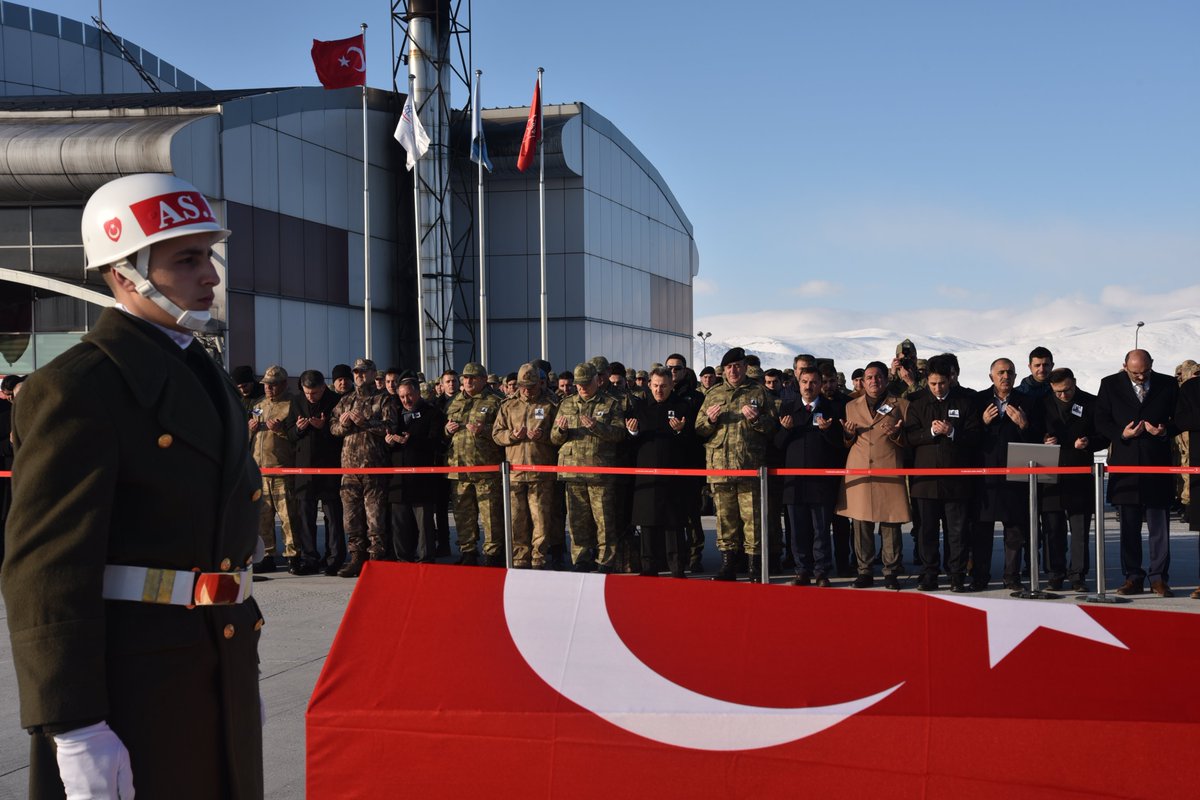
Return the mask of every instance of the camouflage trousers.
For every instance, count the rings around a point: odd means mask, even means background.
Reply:
[[[373,560],[382,559],[386,554],[384,539],[388,507],[386,483],[386,477],[378,475],[360,475],[348,474],[342,476],[340,492],[343,508],[344,527],[350,556],[368,557]]]
[[[711,485],[716,515],[717,548],[723,552],[741,550],[751,556],[759,554],[760,494],[757,483],[743,482],[739,483],[724,483]]]
[[[487,556],[502,555],[504,549],[502,484],[498,476],[484,474],[482,478],[454,480],[453,511],[459,549],[461,553],[479,552],[480,518],[485,522],[483,552]]]
[[[566,486],[567,514],[571,535],[571,556],[574,563],[593,560],[600,565],[611,565],[615,551],[615,542],[612,535],[615,531],[614,502],[613,486],[609,484],[568,482]]]
[[[513,562],[516,566],[539,565],[547,563],[552,536],[551,531],[554,519],[553,499],[554,487],[553,479],[523,482],[511,482],[510,487],[510,500],[512,516]]]
[[[293,478],[282,476],[263,476],[262,481],[262,502],[260,514],[259,533],[267,556],[277,555],[275,528],[276,514],[280,517],[284,547],[283,556],[289,558],[299,555],[296,547],[297,541],[298,526],[303,524],[300,511],[293,489]]]

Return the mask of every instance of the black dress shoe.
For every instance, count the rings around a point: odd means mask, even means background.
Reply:
[[[1080,593],[1087,593],[1088,591],[1087,585],[1085,581],[1081,580],[1074,580],[1071,587],[1073,592]]]
[[[972,580],[971,585],[971,590],[974,592],[981,592],[989,590],[989,581],[980,578]]]
[[[938,582],[936,577],[922,577],[919,581],[918,586],[918,590],[924,592],[938,591]]]
[[[807,586],[811,585],[811,577],[806,573],[797,573],[793,580],[791,582],[792,585],[797,586]]]
[[[265,556],[262,561],[252,564],[252,574],[261,574],[272,573],[277,570],[274,557],[272,556]]]
[[[1061,578],[1051,578],[1047,584],[1049,589],[1053,591],[1058,591],[1062,590],[1065,581]]]
[[[855,588],[868,588],[874,585],[874,579],[872,575],[864,575],[858,575],[851,585]]]
[[[332,577],[337,576],[341,566],[340,564],[327,564],[323,570],[325,576]]]
[[[961,579],[951,581],[950,590],[954,593],[966,593],[968,590],[965,584],[965,582]]]
[[[1016,592],[1023,592],[1025,588],[1021,582],[1012,580],[1006,580],[1004,583],[1005,590]]]
[[[831,582],[828,576],[824,575],[818,575],[815,579],[814,583],[816,587],[826,588],[831,586]]]
[[[899,591],[901,588],[901,584],[897,576],[893,575],[884,576],[884,587],[887,589]]]
[[[301,576],[315,575],[318,571],[318,567],[316,562],[299,559],[295,559],[291,567],[289,567],[289,572],[294,575]]]

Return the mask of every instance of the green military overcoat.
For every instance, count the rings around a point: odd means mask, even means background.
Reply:
[[[51,734],[105,719],[129,749],[136,794],[148,798],[257,798],[263,794],[257,648],[262,620],[253,598],[239,605],[188,607],[102,599],[102,581],[105,564],[224,572],[250,563],[257,538],[261,479],[248,451],[245,416],[230,380],[194,341],[185,351],[157,328],[115,309],[106,309],[84,341],[32,374],[23,387],[12,417],[16,454],[2,583],[19,691],[21,724],[32,732],[30,797],[63,797]]]

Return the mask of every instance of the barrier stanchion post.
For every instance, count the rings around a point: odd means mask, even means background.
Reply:
[[[1093,466],[1096,542],[1096,594],[1086,597],[1086,602],[1114,604],[1128,601],[1124,598],[1106,595],[1105,564],[1105,528],[1104,505],[1104,465],[1096,462]]]
[[[511,466],[508,461],[503,461],[500,465],[502,496],[503,520],[505,551],[505,561],[507,569],[512,569],[514,565],[513,554],[512,508],[510,491],[511,485]]]
[[[764,466],[759,468],[760,496],[759,543],[761,566],[761,582],[768,585],[770,581],[769,562],[769,532],[768,473],[768,467]]]
[[[1015,592],[1010,596],[1026,599],[1058,599],[1059,595],[1052,594],[1039,589],[1039,561],[1038,544],[1039,540],[1038,529],[1038,475],[1031,472],[1028,476],[1029,497],[1030,559],[1030,588]],[[1031,460],[1027,465],[1032,468],[1036,466],[1035,462]]]

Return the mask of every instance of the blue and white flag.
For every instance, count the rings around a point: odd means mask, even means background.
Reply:
[[[472,136],[470,156],[470,160],[485,167],[489,172],[493,170],[493,166],[488,156],[481,115],[480,89],[481,75],[476,75],[472,91]]]

